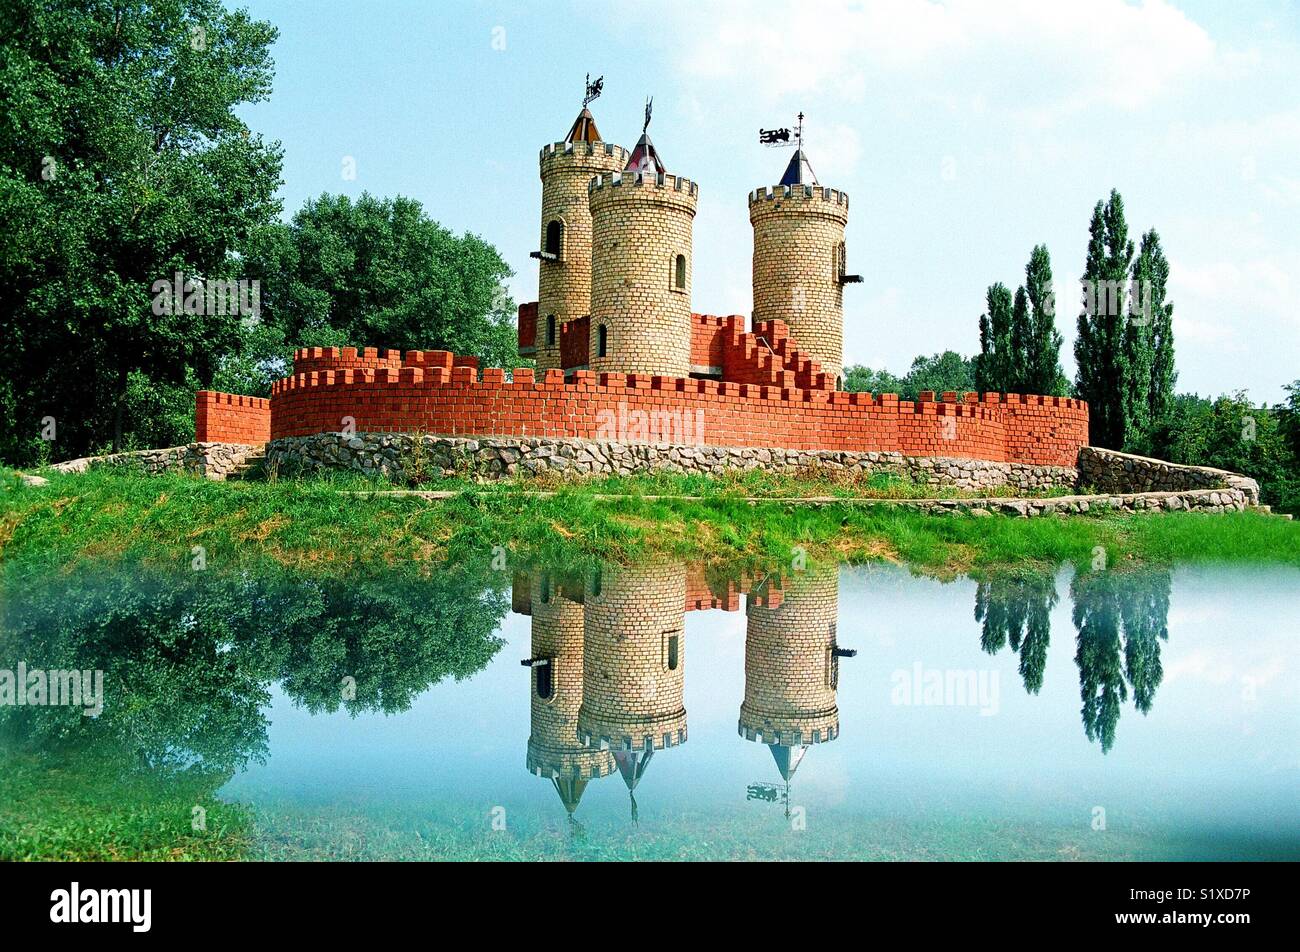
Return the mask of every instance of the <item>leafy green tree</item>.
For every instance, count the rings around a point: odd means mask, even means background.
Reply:
[[[1143,298],[1141,312],[1143,320],[1141,326],[1145,333],[1144,349],[1149,352],[1150,372],[1147,399],[1149,420],[1154,424],[1166,414],[1174,398],[1174,389],[1177,380],[1172,322],[1173,304],[1166,301],[1170,267],[1161,247],[1158,233],[1152,228],[1141,239],[1139,255],[1133,265],[1133,280]]]
[[[1129,238],[1122,197],[1113,189],[1107,201],[1096,204],[1090,228],[1090,238],[1083,279],[1086,304],[1079,318],[1075,349],[1077,367],[1076,393],[1090,405],[1090,440],[1096,445],[1138,453],[1153,453],[1155,427],[1170,408],[1176,378],[1172,324],[1172,304],[1166,301],[1169,266],[1161,248],[1158,234],[1152,229],[1142,236],[1140,255]],[[1130,301],[1129,281],[1135,289],[1136,297]]]
[[[974,361],[950,350],[927,357],[922,355],[915,358],[907,375],[900,395],[905,399],[915,399],[919,391],[933,391],[937,394],[950,391],[962,394],[976,390]]]
[[[1168,638],[1167,623],[1172,578],[1167,570],[1078,572],[1071,583],[1072,616],[1076,631],[1076,655],[1082,703],[1081,713],[1087,738],[1099,742],[1103,753],[1112,749],[1123,703],[1132,689],[1135,707],[1144,715],[1150,711],[1163,674],[1160,657],[1162,644]]]
[[[1182,464],[1214,467],[1248,475],[1260,482],[1262,502],[1289,512],[1300,511],[1300,461],[1292,449],[1287,428],[1292,418],[1287,403],[1273,409],[1255,407],[1249,401],[1245,392],[1237,392],[1211,401],[1194,395],[1180,394],[1171,401],[1170,408],[1155,427],[1152,435],[1153,453],[1163,459]],[[1294,402],[1296,389],[1288,388]]]
[[[1042,687],[1050,639],[1050,614],[1058,599],[1054,573],[1030,573],[1021,574],[998,574],[977,584],[975,619],[982,622],[981,646],[988,654],[996,654],[1007,644],[1019,657],[1019,669],[1026,692],[1037,694]]]
[[[1069,386],[1060,363],[1060,349],[1064,341],[1055,324],[1055,296],[1052,287],[1053,277],[1049,252],[1045,244],[1034,246],[1025,269],[1026,282],[1025,289],[1029,304],[1028,328],[1023,379],[1023,392],[1046,395],[1063,396],[1069,394]]]
[[[4,1],[0,37],[0,238],[0,329],[9,357],[0,396],[0,455],[20,463],[38,457],[44,417],[55,418],[54,456],[73,457],[102,446],[122,447],[170,428],[145,415],[162,403],[173,416],[177,391],[211,379],[220,355],[229,350],[240,334],[241,316],[230,308],[160,307],[156,282],[172,283],[176,273],[203,286],[239,276],[238,250],[252,231],[279,213],[281,148],[254,135],[237,114],[238,107],[267,98],[271,88],[273,28],[242,11],[228,12],[218,0],[89,0],[73,4]]]
[[[1282,388],[1288,393],[1286,399],[1274,409],[1278,419],[1279,428],[1294,458],[1300,463],[1300,378]]]
[[[998,282],[988,288],[986,295],[986,311],[980,318],[980,333],[981,351],[976,359],[975,380],[976,389],[981,392],[1014,392],[1010,387],[1014,379],[1016,359],[1012,334],[1014,307],[1011,293],[1004,284]]]
[[[1126,343],[1128,325],[1125,287],[1134,253],[1133,243],[1128,239],[1122,197],[1113,189],[1108,202],[1097,202],[1093,214],[1083,280],[1087,304],[1079,315],[1075,351],[1077,368],[1076,391],[1079,397],[1088,402],[1090,410],[1090,440],[1094,445],[1121,450],[1132,436],[1130,390],[1130,349]]]
[[[848,392],[885,393],[900,393],[904,385],[902,379],[885,370],[875,370],[862,365],[852,365],[846,368],[844,387]]]
[[[404,350],[442,349],[477,356],[484,366],[511,366],[517,355],[514,309],[502,282],[512,273],[495,248],[475,235],[455,235],[428,217],[417,200],[401,197],[382,199],[364,193],[356,202],[345,195],[325,195],[307,202],[288,225],[277,225],[261,230],[250,244],[248,273],[263,279],[262,319],[290,347],[347,344]],[[253,363],[284,358],[283,352],[251,353],[249,349],[242,356]]]
[[[845,389],[851,392],[894,393],[904,400],[915,400],[921,391],[966,393],[975,389],[974,361],[952,350],[930,356],[920,355],[914,359],[908,374],[900,378],[885,370],[876,371],[859,365],[848,367],[845,378]]]

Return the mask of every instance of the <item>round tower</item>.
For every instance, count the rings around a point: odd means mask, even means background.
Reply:
[[[542,197],[539,251],[533,254],[539,258],[539,285],[535,359],[539,371],[561,368],[561,327],[565,322],[591,314],[592,226],[586,186],[595,175],[607,175],[623,168],[628,158],[627,149],[602,141],[590,111],[584,107],[565,140],[542,147],[539,158]]]
[[[607,566],[587,580],[583,610],[585,632],[582,702],[578,717],[578,735],[587,746],[622,751],[645,751],[675,746],[686,740],[686,713],[684,707],[684,638],[686,567],[666,561],[634,566]]]
[[[591,320],[589,346],[589,367],[596,372],[635,373],[680,377],[689,376],[691,340],[692,231],[698,196],[697,183],[666,172],[648,135],[644,133],[623,170],[594,178],[588,186],[592,231]]]
[[[530,698],[531,730],[527,747],[527,770],[552,781],[568,813],[573,814],[590,780],[606,776],[614,771],[614,758],[608,751],[588,748],[580,742],[577,733],[577,719],[582,700],[584,640],[583,605],[563,592],[549,573],[534,573],[530,581],[531,629],[531,687]]]
[[[778,607],[768,608],[751,594],[747,606],[744,698],[740,709],[739,734],[749,740],[769,745],[784,780],[789,781],[809,745],[835,740],[839,732],[837,698],[839,654],[836,638],[838,610],[838,570],[835,565],[815,567],[790,578]]]
[[[753,324],[774,320],[785,321],[796,344],[819,361],[824,372],[833,376],[841,389],[843,376],[843,285],[857,279],[847,275],[845,236],[849,204],[847,193],[818,185],[802,146],[798,147],[779,185],[757,189],[749,194],[749,215],[753,231]]]

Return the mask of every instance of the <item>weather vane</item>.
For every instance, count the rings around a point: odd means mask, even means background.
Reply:
[[[603,90],[603,75],[598,77],[594,82],[592,81],[589,72],[586,76],[586,82],[585,93],[583,101],[583,108],[587,107],[590,103],[600,96]]]
[[[760,129],[760,143],[767,146],[776,148],[787,147],[791,144],[792,134],[791,130],[786,127],[768,129]],[[797,117],[797,125],[796,130],[793,134],[794,143],[797,148],[802,147],[804,113],[800,112]]]
[[[643,128],[643,134],[647,131],[652,115],[653,97],[648,97],[646,103],[645,108]]]

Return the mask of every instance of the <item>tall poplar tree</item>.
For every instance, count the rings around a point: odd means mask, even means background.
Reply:
[[[1008,384],[1011,379],[1013,360],[1012,328],[1014,307],[1011,293],[1005,285],[999,282],[988,288],[986,296],[986,312],[980,318],[981,351],[976,360],[976,388],[982,392],[1008,392]]]
[[[1034,246],[1025,270],[1026,280],[1025,290],[1029,300],[1029,329],[1026,359],[1025,391],[1030,393],[1061,396],[1068,392],[1068,385],[1060,364],[1060,350],[1064,340],[1055,325],[1055,301],[1052,285],[1053,278],[1049,253],[1045,244]]]
[[[1143,297],[1142,315],[1145,322],[1147,345],[1150,352],[1150,370],[1148,400],[1148,415],[1153,428],[1169,411],[1173,401],[1177,374],[1175,366],[1174,339],[1172,325],[1173,304],[1166,301],[1169,272],[1169,264],[1162,250],[1158,233],[1152,228],[1142,236],[1138,258],[1133,265],[1133,278]]]
[[[1093,445],[1122,450],[1134,440],[1132,365],[1134,339],[1130,332],[1126,285],[1134,255],[1134,245],[1128,238],[1122,197],[1113,189],[1107,202],[1097,202],[1093,213],[1085,269],[1083,274],[1085,305],[1079,316],[1075,350],[1077,368],[1076,391],[1090,406],[1090,440]]]

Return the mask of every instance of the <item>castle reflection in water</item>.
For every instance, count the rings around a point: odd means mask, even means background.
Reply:
[[[523,662],[531,672],[531,730],[527,750],[527,770],[552,782],[571,818],[589,783],[618,771],[628,789],[633,820],[636,816],[635,791],[656,753],[687,742],[687,714],[684,703],[686,612],[715,609],[737,611],[745,598],[746,628],[744,701],[740,705],[738,731],[746,740],[768,745],[785,790],[759,783],[749,789],[750,798],[789,801],[789,783],[810,746],[835,740],[840,730],[836,697],[840,657],[853,654],[836,644],[839,574],[835,565],[811,566],[783,577],[771,575],[710,583],[701,570],[663,560],[634,566],[607,566],[581,577],[536,571],[515,576],[512,601],[514,611],[531,616],[531,657]]]

